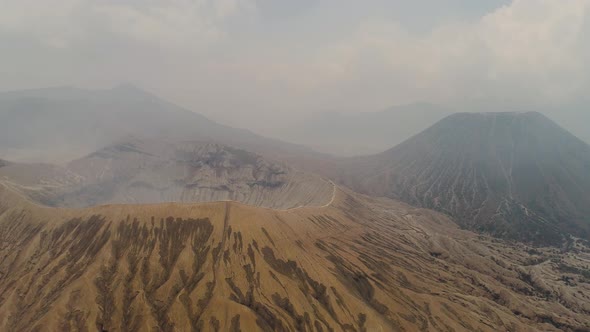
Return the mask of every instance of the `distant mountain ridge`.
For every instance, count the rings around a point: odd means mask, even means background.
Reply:
[[[453,112],[449,109],[429,103],[416,103],[405,105],[397,106],[376,112],[366,112],[350,114],[335,112],[326,112],[315,115],[302,122],[292,124],[287,128],[281,128],[281,131],[273,136],[310,147],[322,152],[340,156],[347,156],[366,155],[381,152],[395,145],[416,134],[446,116]]]
[[[555,244],[561,243],[568,233],[590,239],[590,146],[563,129],[540,113],[528,112],[524,113],[460,113],[447,117],[428,129],[386,152],[372,156],[353,159],[340,176],[340,180],[361,192],[397,198],[415,205],[435,209],[451,215],[464,227],[510,239]]]
[[[480,100],[463,100],[459,102],[436,104],[428,102],[418,102],[394,106],[378,111],[357,110],[356,112],[343,112],[339,111],[317,112],[300,121],[291,122],[287,126],[261,130],[271,136],[291,142],[308,146],[318,151],[340,157],[347,157],[376,154],[387,150],[399,144],[422,131],[446,117],[459,112],[470,113],[487,113],[502,110],[509,112],[521,112],[536,111],[541,112],[584,141],[590,144],[590,130],[586,125],[590,120],[589,113],[587,107],[590,101],[583,100],[557,105],[526,105],[515,102],[492,99]]]
[[[85,155],[120,140],[132,137],[152,139],[185,140],[198,140],[238,146],[256,152],[272,151],[301,152],[312,153],[312,151],[301,146],[259,136],[247,130],[225,126],[212,121],[201,115],[170,103],[131,85],[122,85],[112,89],[100,90],[88,90],[66,87],[17,91],[0,93],[0,157],[8,160],[53,162],[62,163]]]

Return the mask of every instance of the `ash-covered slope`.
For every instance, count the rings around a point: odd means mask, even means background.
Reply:
[[[436,209],[454,216],[464,227],[512,239],[556,244],[561,242],[563,232],[590,239],[590,147],[539,113],[460,113],[448,117],[421,133],[392,149],[379,155],[357,159],[342,178],[344,182],[366,193],[394,197],[419,206]]]
[[[524,247],[507,245],[457,229],[449,219],[437,213],[388,200],[376,200],[337,190],[329,206],[279,211],[250,207],[231,202],[196,204],[122,205],[97,207],[80,210],[41,208],[25,201],[0,185],[0,331],[149,331],[442,331],[536,331],[587,330],[590,326],[590,282],[587,278],[588,248],[579,243],[567,256],[545,248],[527,252]]]
[[[302,206],[321,206],[330,200],[334,185],[318,176],[297,171],[283,164],[270,161],[256,154],[239,149],[219,144],[195,142],[171,143],[160,141],[128,140],[100,150],[85,157],[71,162],[65,167],[43,164],[15,164],[0,169],[0,180],[23,194],[44,205],[64,207],[85,207],[102,204],[123,203],[199,202],[231,200],[262,207],[284,209]]]

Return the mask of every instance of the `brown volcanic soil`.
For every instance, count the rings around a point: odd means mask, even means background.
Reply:
[[[330,206],[277,211],[229,202],[193,204],[117,205],[80,209],[60,209],[40,207],[26,201],[0,185],[0,330],[9,331],[190,331],[500,331],[547,331],[568,330],[585,331],[590,329],[590,253],[580,242],[566,254],[552,249],[527,250],[460,230],[447,218],[440,214],[389,200],[375,200],[338,189]]]

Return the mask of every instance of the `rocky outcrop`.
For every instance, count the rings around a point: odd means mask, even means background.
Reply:
[[[130,140],[104,148],[84,158],[71,162],[64,168],[48,165],[19,165],[0,171],[0,175],[15,188],[36,201],[48,206],[83,207],[104,204],[129,203],[196,202],[231,200],[262,207],[284,209],[302,206],[320,206],[331,200],[333,185],[322,178],[297,171],[283,164],[267,160],[258,155],[235,148],[218,144],[190,142],[182,143],[166,143],[159,141]]]

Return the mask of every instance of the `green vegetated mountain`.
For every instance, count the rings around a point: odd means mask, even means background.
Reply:
[[[381,154],[349,160],[339,176],[341,181],[364,193],[396,198],[415,205],[435,209],[451,215],[464,227],[505,238],[545,244],[560,244],[567,234],[590,239],[590,147],[540,113],[524,113],[460,113],[447,117],[426,130],[395,147]]]
[[[312,154],[311,150],[296,145],[262,137],[246,130],[229,127],[214,122],[199,114],[172,104],[134,86],[122,85],[112,89],[100,90],[88,90],[73,88],[53,88],[0,93],[0,158],[15,161],[62,163],[81,157],[122,140],[132,137],[145,139],[188,140],[199,140],[241,147],[255,152],[288,153],[301,153]]]

